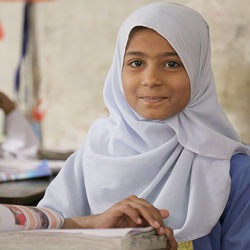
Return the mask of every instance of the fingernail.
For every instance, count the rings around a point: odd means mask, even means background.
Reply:
[[[158,221],[154,221],[154,226],[155,228],[159,228],[160,226],[160,225]]]

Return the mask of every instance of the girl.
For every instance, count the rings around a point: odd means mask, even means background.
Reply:
[[[192,9],[178,4],[162,3],[153,3],[138,10],[128,17],[122,25],[118,35],[113,61],[104,85],[104,100],[110,114],[107,118],[98,119],[90,128],[84,146],[69,158],[61,172],[48,188],[39,206],[51,208],[59,213],[65,218],[64,227],[118,227],[151,225],[160,233],[168,236],[170,249],[177,249],[176,241],[186,249],[205,250],[247,250],[250,245],[250,225],[248,217],[250,213],[250,153],[247,147],[241,144],[236,133],[223,112],[217,100],[213,75],[211,68],[209,32],[208,25],[200,15]],[[170,229],[174,230],[174,239]]]

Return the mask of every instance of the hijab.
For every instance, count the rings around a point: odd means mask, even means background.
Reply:
[[[220,106],[217,99],[213,74],[211,68],[210,53],[209,28],[202,16],[192,9],[182,5],[162,2],[149,4],[137,10],[126,19],[119,30],[112,64],[106,79],[103,93],[105,103],[110,115],[106,118],[102,118],[95,121],[90,128],[86,140],[83,159],[84,163],[85,182],[91,213],[95,214],[102,212],[120,200],[132,194],[145,199],[158,208],[164,208],[169,210],[170,216],[164,221],[166,225],[173,228],[177,241],[193,240],[208,234],[219,219],[224,209],[228,199],[230,188],[230,159],[232,155],[241,152],[249,153],[248,149],[240,143],[237,135]],[[123,92],[121,76],[124,55],[131,30],[138,26],[147,27],[157,32],[168,41],[180,57],[190,79],[191,91],[190,101],[183,111],[165,120],[146,120],[134,111],[127,102]]]

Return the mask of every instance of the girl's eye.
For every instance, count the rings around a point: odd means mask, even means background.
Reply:
[[[142,62],[137,60],[138,61],[134,61],[129,64],[130,66],[135,67],[139,67],[143,65],[143,63]]]
[[[176,68],[180,66],[180,64],[176,62],[172,61],[167,61],[169,62],[165,63],[165,66],[169,68]]]

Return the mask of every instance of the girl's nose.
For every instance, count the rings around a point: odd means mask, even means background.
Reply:
[[[160,79],[160,74],[158,70],[153,67],[148,67],[144,72],[142,81],[142,85],[148,87],[152,88],[153,87],[162,85],[162,81]]]

